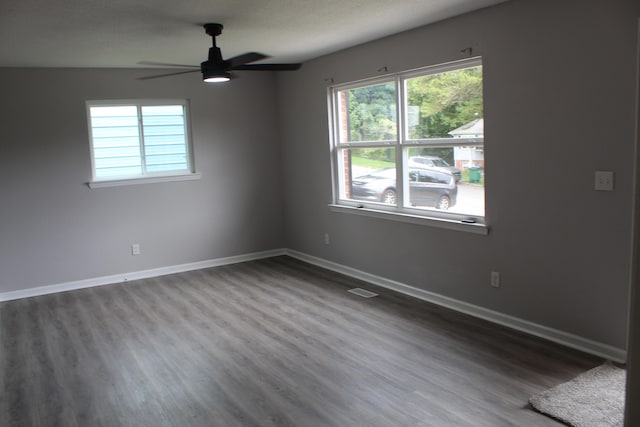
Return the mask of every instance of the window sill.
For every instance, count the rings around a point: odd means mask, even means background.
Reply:
[[[199,180],[201,177],[200,173],[189,173],[191,174],[175,175],[163,176],[138,178],[111,180],[95,181],[88,182],[87,185],[92,189],[109,187],[120,186],[157,183],[178,181]]]
[[[455,220],[427,217],[402,213],[384,211],[367,208],[363,208],[340,205],[330,204],[329,207],[332,212],[352,214],[401,222],[421,225],[452,230],[484,235],[488,235],[489,231],[489,227],[485,224],[475,223],[467,223]]]

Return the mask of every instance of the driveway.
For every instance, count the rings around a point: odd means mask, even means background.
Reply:
[[[458,193],[456,205],[448,210],[448,212],[465,214],[477,216],[484,216],[485,201],[484,194],[484,186],[478,184],[474,184],[462,182],[458,182]]]

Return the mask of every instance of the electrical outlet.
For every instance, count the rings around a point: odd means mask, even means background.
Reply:
[[[324,236],[324,243],[325,245],[329,245],[330,243],[330,237],[328,233],[325,233]]]
[[[613,191],[614,187],[614,172],[610,171],[595,171],[595,182],[594,189],[598,191]]]
[[[495,288],[501,287],[500,286],[500,273],[495,271],[491,272],[491,286]]]
[[[140,255],[141,251],[140,250],[140,245],[136,243],[137,244],[132,244],[131,248],[132,252],[132,255]]]

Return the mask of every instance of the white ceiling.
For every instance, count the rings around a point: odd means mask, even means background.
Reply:
[[[499,3],[507,0],[0,0],[0,67],[136,67],[138,61],[150,61],[197,65],[206,58],[211,41],[201,26],[207,22],[220,22],[225,28],[217,40],[225,59],[251,50],[273,56],[268,62],[300,62],[365,42]]]

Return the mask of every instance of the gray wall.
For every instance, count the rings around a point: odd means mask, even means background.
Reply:
[[[636,95],[637,105],[636,127],[635,182],[635,191],[634,220],[632,257],[632,275],[631,280],[629,328],[627,374],[627,391],[625,426],[631,427],[640,425],[640,406],[636,403],[640,401],[640,253],[639,249],[640,245],[640,17],[638,23],[637,78]]]
[[[635,55],[638,2],[627,0],[608,2],[599,1],[514,0],[507,3],[319,58],[306,64],[300,72],[278,78],[284,148],[286,237],[290,248],[424,289],[624,349],[626,342],[633,189]],[[492,231],[486,236],[331,212],[328,208],[331,190],[325,78],[338,83],[379,75],[377,70],[385,66],[392,72],[459,59],[461,49],[471,46],[484,60],[485,92],[486,214]],[[615,170],[615,192],[597,192],[593,190],[595,170]],[[490,270],[501,272],[502,288],[495,290],[489,286]],[[332,243],[325,247],[322,236],[328,231]]]
[[[148,70],[0,69],[2,101],[0,107],[0,292],[174,265],[283,247],[282,199],[279,146],[276,113],[273,107],[276,92],[275,77],[270,73],[246,73],[239,79],[222,86],[204,86],[197,74],[138,82],[135,77],[156,73]],[[91,174],[85,99],[188,98],[191,103],[191,121],[197,171],[202,175],[201,180],[91,189],[86,186]],[[140,256],[131,256],[131,243],[139,243],[143,252]]]

